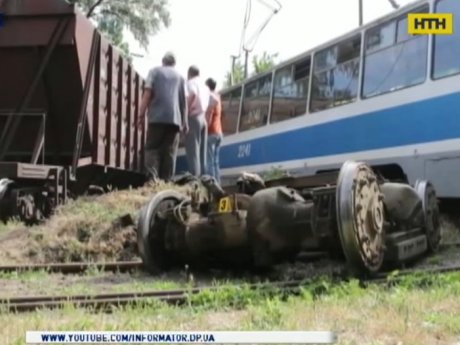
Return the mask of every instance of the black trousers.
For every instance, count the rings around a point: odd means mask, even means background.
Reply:
[[[177,153],[180,139],[180,129],[177,125],[168,124],[152,123],[148,125],[146,142],[145,147],[145,167],[148,175],[152,178],[159,178],[169,182],[175,173]]]

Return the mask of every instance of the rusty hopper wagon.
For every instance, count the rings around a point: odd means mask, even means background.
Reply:
[[[124,57],[98,32],[93,24],[74,6],[62,0],[7,0],[0,3],[0,11],[4,13],[4,22],[0,30],[0,216],[15,215],[28,222],[43,218],[59,203],[65,202],[68,193],[78,195],[87,191],[92,185],[123,188],[142,184],[145,178],[142,173],[145,132],[136,126],[144,82]]]

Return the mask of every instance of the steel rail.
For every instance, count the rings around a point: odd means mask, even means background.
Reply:
[[[191,296],[206,291],[218,291],[229,287],[234,288],[242,287],[240,285],[225,285],[227,286],[205,287],[197,287],[188,289],[138,292],[117,293],[93,295],[51,296],[40,296],[16,297],[0,299],[0,310],[5,309],[11,312],[20,312],[33,311],[42,308],[46,308],[50,309],[63,307],[65,305],[70,304],[76,307],[91,307],[97,309],[106,308],[112,306],[124,306],[129,304],[153,299],[155,300],[178,305],[186,303]],[[460,265],[453,266],[409,270],[403,271],[396,276],[392,276],[392,272],[385,272],[374,277],[363,280],[366,285],[379,284],[394,284],[411,274],[423,273],[428,274],[439,274],[460,271]],[[246,285],[250,290],[262,289],[277,289],[293,294],[299,291],[300,288],[308,283],[307,279],[290,281],[262,283]]]
[[[48,272],[61,273],[65,274],[70,273],[81,273],[89,269],[96,269],[102,271],[125,272],[137,269],[142,269],[143,265],[142,261],[121,261],[119,262],[102,262],[88,263],[84,262],[72,263],[61,263],[39,264],[4,265],[0,265],[0,272],[7,273],[17,271],[17,272],[24,271],[35,271],[44,270]],[[303,261],[308,260],[314,257],[323,257],[327,256],[327,252],[303,252],[299,254],[299,258]],[[443,250],[454,247],[460,247],[460,242],[453,242],[453,243],[440,244],[440,250]]]
[[[397,282],[411,275],[415,276],[418,274],[426,274],[424,275],[433,274],[438,274],[456,272],[460,271],[460,264],[456,265],[453,265],[437,267],[429,267],[421,269],[407,269],[391,271],[378,274],[373,277],[369,278],[365,281],[366,283],[381,284]]]
[[[0,265],[0,271],[5,273],[27,271],[35,271],[44,270],[48,272],[61,273],[67,274],[68,273],[81,273],[90,269],[96,269],[102,271],[112,271],[125,272],[142,268],[142,261],[125,261],[121,262],[111,262],[103,263],[105,262],[87,263],[82,262],[80,263],[63,263],[41,264],[8,265]]]
[[[92,295],[54,296],[42,296],[16,297],[0,299],[0,309],[5,308],[11,312],[17,312],[32,311],[42,308],[50,308],[48,309],[63,307],[64,305],[71,304],[77,307],[93,307],[97,309],[109,306],[120,306],[151,299],[168,303],[179,304],[186,302],[189,297],[204,291],[216,291],[231,287],[232,288],[242,287],[240,285],[225,285],[227,286],[205,287],[200,287],[178,290],[149,291],[143,292],[137,292],[119,293]],[[289,281],[287,282],[278,282],[251,284],[247,286],[250,290],[263,289],[281,289],[284,291],[297,288],[302,285],[303,281]]]

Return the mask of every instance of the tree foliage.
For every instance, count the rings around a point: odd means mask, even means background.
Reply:
[[[263,52],[262,56],[254,55],[252,59],[252,68],[253,72],[249,75],[254,75],[265,72],[269,70],[275,66],[277,62],[278,53],[270,54],[266,52]],[[233,72],[233,84],[232,81],[232,76],[231,71],[227,72],[225,78],[224,87],[229,87],[236,84],[241,83],[244,79],[244,65],[240,60],[236,60],[234,65]]]
[[[263,52],[262,56],[255,55],[252,60],[253,68],[253,75],[265,72],[271,69],[275,66],[277,62],[276,62],[278,55],[278,53],[270,54],[266,52]]]
[[[168,6],[168,0],[68,0],[68,2],[74,3],[81,8],[88,18],[90,18],[96,22],[100,31],[106,34],[113,44],[121,49],[125,54],[129,54],[129,46],[123,39],[123,32],[125,28],[131,32],[142,48],[146,49],[148,47],[149,37],[157,33],[163,27],[169,27],[171,21]]]
[[[232,80],[232,71],[227,72],[227,73],[225,77],[224,87],[229,87],[236,84],[241,83],[244,79],[244,68],[243,64],[239,61],[235,61],[235,63],[233,69],[233,83]]]

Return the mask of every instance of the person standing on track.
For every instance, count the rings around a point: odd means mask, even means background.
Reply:
[[[185,146],[188,165],[190,173],[197,177],[206,174],[207,135],[207,125],[205,115],[209,102],[210,93],[208,88],[200,77],[200,72],[197,66],[191,66],[188,71],[187,91],[187,95],[189,115],[188,120],[189,126],[189,130],[185,138]]]
[[[177,153],[180,139],[180,131],[187,133],[188,129],[186,90],[186,81],[175,69],[176,60],[174,54],[169,52],[164,55],[162,62],[162,66],[151,69],[146,80],[145,89],[142,100],[139,114],[138,125],[141,126],[145,123],[145,114],[148,108],[147,116],[148,120],[147,137],[145,145],[145,167],[150,179],[156,181],[158,178],[169,182],[175,173]]]
[[[207,163],[208,169],[208,174],[214,177],[220,185],[220,168],[219,164],[220,148],[223,139],[223,135],[221,119],[221,102],[219,94],[215,92],[216,86],[216,81],[211,78],[206,80],[206,84],[210,90],[211,94],[208,109],[206,113],[206,118],[208,126]]]

